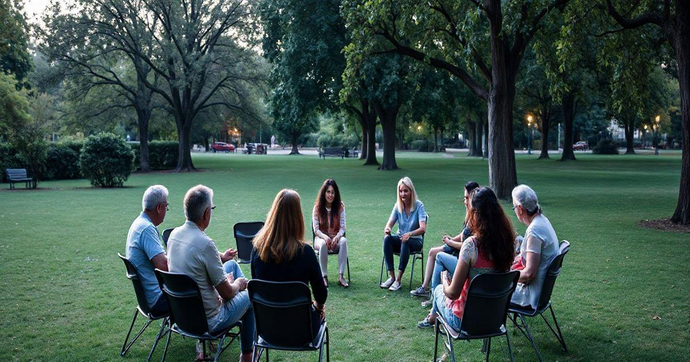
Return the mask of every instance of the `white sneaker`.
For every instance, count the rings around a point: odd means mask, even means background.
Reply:
[[[380,287],[385,289],[388,288],[394,283],[395,279],[390,277],[388,279],[381,284],[380,283]]]
[[[400,289],[401,288],[401,284],[400,282],[396,280],[388,289],[391,291],[396,291]]]

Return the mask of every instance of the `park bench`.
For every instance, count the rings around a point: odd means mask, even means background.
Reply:
[[[332,156],[344,158],[344,152],[342,148],[340,147],[323,147],[319,152],[319,157],[323,157],[324,159],[328,156]]]
[[[28,177],[26,169],[6,169],[7,178],[10,184],[10,190],[14,189],[14,184],[17,182],[25,182],[26,188],[30,188],[30,183],[33,179]]]

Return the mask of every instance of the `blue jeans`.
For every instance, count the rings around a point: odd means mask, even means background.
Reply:
[[[432,308],[430,314],[434,315],[438,311],[442,315],[444,320],[454,329],[458,332],[460,330],[461,320],[452,312],[451,308],[446,306],[446,297],[443,289],[443,285],[437,285],[433,290],[432,296],[433,298]]]
[[[214,317],[208,320],[209,327],[212,333],[224,329],[242,319],[242,328],[240,337],[241,351],[244,353],[252,352],[253,348],[253,340],[255,332],[255,323],[252,306],[246,290],[238,293],[235,297],[230,300],[226,300],[220,307],[219,313]],[[235,278],[244,277],[239,265],[233,260],[224,263],[224,269],[227,275],[232,273]]]
[[[403,243],[400,236],[396,235],[388,235],[384,238],[383,245],[383,249],[384,257],[388,272],[389,271],[393,271],[394,267],[393,262],[393,258],[394,252],[399,252],[400,257],[398,270],[403,271],[405,270],[410,256],[410,251],[420,251],[422,248],[422,243],[421,238],[409,238],[408,241]]]
[[[457,266],[458,261],[458,257],[444,252],[439,252],[436,256],[435,263],[432,275],[432,279],[430,287],[433,291],[437,285],[441,284],[441,275],[442,271],[447,270],[452,278],[454,273]]]

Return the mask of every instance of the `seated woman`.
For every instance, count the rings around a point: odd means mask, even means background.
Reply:
[[[392,291],[400,289],[401,285],[401,279],[407,265],[411,251],[420,251],[422,247],[422,236],[426,230],[426,225],[427,215],[423,203],[417,199],[417,195],[413,183],[408,177],[404,177],[398,182],[397,191],[397,201],[392,211],[389,219],[384,230],[383,252],[389,278],[380,285],[381,288],[387,288]],[[393,258],[394,252],[399,252],[400,258],[397,277],[395,276],[394,271]],[[398,232],[394,235],[391,234],[391,228],[398,222]]]
[[[433,291],[433,299],[432,308],[428,316],[418,323],[418,327],[425,328],[434,326],[437,310],[453,329],[459,330],[463,314],[470,283],[475,276],[480,274],[498,272],[505,272],[509,270],[513,259],[514,251],[514,234],[512,226],[495,194],[490,188],[482,187],[475,190],[472,196],[468,226],[475,233],[463,242],[456,268],[451,278],[446,270],[441,275],[442,282]]]
[[[429,296],[430,292],[429,285],[431,282],[431,289],[435,288],[440,282],[440,273],[444,270],[448,270],[451,274],[454,272],[459,252],[463,241],[472,234],[470,229],[467,226],[467,222],[469,213],[468,204],[469,197],[472,191],[479,187],[478,182],[470,181],[464,185],[464,197],[463,202],[466,209],[465,222],[461,233],[453,237],[445,234],[442,239],[443,246],[434,247],[429,250],[428,259],[423,282],[421,286],[409,293],[415,296]]]
[[[555,232],[550,222],[542,213],[536,193],[527,185],[520,185],[512,190],[513,209],[519,221],[527,226],[524,238],[519,249],[519,253],[515,259],[512,270],[520,270],[519,283],[512,297],[511,303],[526,307],[537,308],[544,280],[550,264],[559,253],[559,242]]]
[[[266,223],[253,240],[254,247],[252,251],[251,264],[252,278],[273,281],[301,281],[310,285],[315,299],[312,319],[314,331],[317,331],[324,318],[324,310],[327,297],[327,290],[323,282],[318,262],[314,251],[311,246],[303,241],[305,229],[299,194],[293,190],[283,189],[277,195],[268,213]]]
[[[319,260],[322,274],[325,286],[328,286],[327,271],[328,255],[329,251],[338,253],[338,284],[346,289],[349,286],[344,277],[344,273],[348,257],[347,246],[347,241],[344,235],[346,231],[346,217],[344,204],[341,201],[340,193],[337,185],[335,181],[331,179],[327,179],[322,186],[316,199],[312,214],[312,226],[315,237],[314,243],[315,249],[319,250]]]

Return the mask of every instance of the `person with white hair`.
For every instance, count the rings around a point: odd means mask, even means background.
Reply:
[[[427,215],[423,204],[418,198],[413,183],[409,177],[404,177],[398,181],[397,190],[397,201],[394,206],[388,221],[384,229],[383,252],[389,278],[380,285],[381,288],[386,288],[392,291],[400,289],[401,285],[401,279],[408,263],[411,251],[420,251],[422,248],[422,235],[426,232]],[[399,252],[400,256],[397,277],[394,271],[393,258],[394,252]],[[392,228],[397,222],[398,226],[398,230],[397,234],[392,234]]]
[[[163,222],[169,208],[167,188],[161,185],[153,185],[148,188],[143,195],[142,206],[143,211],[133,222],[128,232],[126,244],[126,257],[137,269],[146,297],[148,305],[154,315],[168,313],[168,304],[161,291],[153,269],[168,270],[168,263],[157,226]]]
[[[253,312],[247,290],[248,282],[238,264],[233,259],[237,253],[233,248],[220,253],[214,241],[205,234],[205,230],[209,227],[213,210],[217,207],[213,205],[213,190],[203,185],[198,185],[189,189],[184,198],[184,212],[187,220],[183,225],[174,229],[168,240],[169,271],[184,274],[195,280],[200,291],[210,332],[214,333],[242,320],[242,328],[240,336],[241,348],[240,361],[251,361],[255,326]]]
[[[527,226],[524,238],[511,270],[520,270],[519,283],[512,297],[511,303],[518,305],[535,309],[537,308],[543,284],[548,267],[559,252],[559,242],[555,232],[549,220],[543,214],[536,193],[528,185],[519,185],[512,190],[513,209],[519,221]]]

